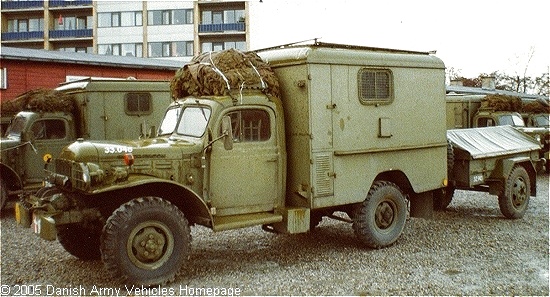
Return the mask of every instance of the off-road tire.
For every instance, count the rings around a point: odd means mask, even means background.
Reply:
[[[183,265],[189,258],[191,247],[191,236],[188,222],[183,213],[174,205],[167,201],[157,197],[145,197],[132,200],[120,206],[108,219],[103,229],[100,248],[102,259],[107,271],[126,284],[142,285],[147,286],[165,284],[174,280],[179,273]]]
[[[528,174],[524,167],[516,165],[511,171],[505,182],[504,189],[504,193],[498,197],[500,211],[506,218],[513,219],[518,219],[523,217],[528,207],[530,196],[530,179]]]
[[[100,239],[102,227],[99,221],[92,223],[83,224],[79,223],[62,225],[56,226],[58,240],[65,250],[74,256],[82,260],[96,260],[101,259],[100,246]]]
[[[370,189],[365,200],[356,207],[353,217],[353,222],[352,227],[358,239],[365,245],[372,248],[381,248],[392,245],[398,238],[401,234],[406,223],[407,211],[407,204],[404,195],[395,183],[384,181],[376,181]]]

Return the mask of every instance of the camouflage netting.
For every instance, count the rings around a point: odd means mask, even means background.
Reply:
[[[488,95],[483,99],[482,103],[482,107],[489,107],[497,111],[506,111],[521,112],[522,108],[522,103],[521,98],[513,96],[504,95],[496,94]]]
[[[3,114],[16,113],[23,110],[49,112],[59,111],[64,112],[73,112],[76,103],[75,96],[51,89],[36,89],[25,93],[16,98],[17,99],[2,102],[1,107],[0,108]]]
[[[489,107],[497,111],[505,111],[533,113],[550,113],[550,107],[538,101],[535,101],[527,103],[522,102],[521,98],[515,96],[511,96],[498,94],[492,94],[485,97],[482,102],[482,107]]]
[[[270,67],[254,52],[241,52],[234,49],[224,50],[224,51],[204,53],[193,58],[190,63],[178,70],[171,81],[171,90],[173,98],[180,98],[191,95],[194,96],[206,96],[211,95],[218,96],[225,95],[229,85],[230,91],[237,91],[243,88],[262,88],[267,93],[274,96],[279,96],[279,84],[276,76]]]
[[[530,113],[550,113],[550,106],[544,104],[538,101],[534,101],[536,102],[531,102],[523,105],[523,112]]]

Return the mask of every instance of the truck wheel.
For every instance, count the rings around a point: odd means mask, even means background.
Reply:
[[[526,211],[529,203],[530,195],[530,180],[527,171],[521,166],[515,166],[510,173],[505,182],[504,193],[498,197],[500,210],[505,217],[511,219],[517,219],[522,218]]]
[[[6,188],[3,181],[0,180],[0,210],[4,210],[3,209],[8,199],[8,196]]]
[[[388,246],[392,244],[398,239],[404,228],[406,220],[407,206],[404,196],[398,186],[393,183],[384,181],[377,181],[372,186],[364,202],[358,205],[353,216],[353,228],[356,235],[361,242],[371,248],[380,248]]]
[[[65,250],[77,258],[84,260],[97,260],[101,258],[99,246],[100,246],[101,226],[99,222],[96,223],[84,224],[79,223],[62,225],[56,227],[58,240]]]
[[[191,236],[188,222],[181,211],[171,203],[158,197],[146,197],[135,199],[124,204],[114,211],[107,221],[101,237],[101,255],[106,268],[113,276],[121,279],[124,283],[144,285],[161,285],[174,280],[184,264],[189,258],[191,247]]]

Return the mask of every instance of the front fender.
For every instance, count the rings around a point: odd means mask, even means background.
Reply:
[[[3,163],[0,163],[0,175],[2,182],[2,187],[6,187],[8,191],[8,193],[11,191],[15,191],[23,189],[23,183],[20,177],[15,171],[14,169],[10,167]]]
[[[208,206],[204,201],[201,196],[191,189],[179,183],[173,181],[150,176],[139,176],[133,175],[125,182],[119,183],[102,188],[95,189],[86,196],[108,197],[109,200],[115,199],[118,206],[132,199],[149,196],[157,197],[168,200],[179,208],[185,215],[189,222],[211,227],[213,219]]]

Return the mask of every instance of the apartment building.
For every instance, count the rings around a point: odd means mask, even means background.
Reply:
[[[201,52],[234,48],[245,50],[249,48],[248,1],[211,0],[207,1],[107,1],[73,0],[15,1],[1,0],[2,25],[1,46],[93,53],[98,54],[188,60],[194,55]]]

